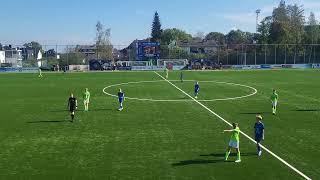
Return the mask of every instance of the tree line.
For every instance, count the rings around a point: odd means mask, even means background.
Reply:
[[[163,44],[170,44],[171,41],[176,40],[190,40],[194,39],[213,40],[219,45],[234,44],[316,44],[320,43],[320,29],[319,22],[315,19],[315,15],[312,11],[306,20],[304,8],[296,4],[291,5],[287,5],[284,0],[281,0],[278,6],[274,8],[272,15],[266,17],[258,24],[258,33],[246,32],[239,29],[232,30],[226,34],[219,32],[211,32],[202,36],[200,31],[195,35],[188,34],[183,30],[175,28],[171,28],[162,30],[159,15],[157,12],[155,13],[151,32],[151,41],[159,41]]]
[[[253,33],[235,29],[225,34],[220,32],[210,32],[206,34],[199,32],[194,35],[192,35],[183,30],[175,28],[161,29],[161,25],[159,15],[157,12],[155,13],[151,31],[151,41],[161,42],[161,48],[162,58],[176,58],[199,59],[201,58],[217,60],[226,57],[231,61],[237,59],[237,61],[244,56],[243,47],[247,54],[255,54],[256,52],[263,53],[264,58],[275,56],[275,51],[279,54],[285,54],[282,58],[283,60],[287,56],[295,59],[299,56],[308,56],[309,61],[316,56],[320,55],[316,49],[316,46],[309,46],[312,44],[320,44],[320,25],[312,11],[306,19],[304,8],[296,4],[286,4],[284,0],[281,0],[278,6],[274,8],[272,14],[262,19],[262,20],[258,25],[257,32]],[[170,44],[175,41],[191,41],[193,40],[199,40],[206,41],[211,40],[215,41],[219,49],[217,52],[209,54],[188,54],[179,47],[171,47]]]

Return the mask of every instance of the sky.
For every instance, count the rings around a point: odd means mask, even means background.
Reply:
[[[95,39],[95,25],[99,20],[103,24],[105,28],[111,28],[111,40],[114,45],[119,46],[126,46],[136,39],[143,39],[149,37],[151,32],[151,25],[155,11],[158,11],[163,28],[180,28],[193,35],[199,32],[219,32],[226,33],[233,29],[240,29],[244,31],[255,32],[256,25],[255,14],[255,9],[261,9],[260,20],[266,16],[271,15],[273,8],[277,6],[280,0],[175,0],[67,0],[54,0],[50,1],[36,0],[3,0],[0,4],[1,19],[0,22],[0,43],[18,45],[33,41],[37,41],[44,45],[93,44]],[[308,17],[311,11],[315,13],[318,20],[320,20],[320,0],[287,0],[286,4],[295,4],[302,5],[305,9],[305,16]]]

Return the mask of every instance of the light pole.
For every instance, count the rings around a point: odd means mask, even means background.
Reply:
[[[260,11],[262,10],[258,9],[255,11],[256,15],[256,34],[258,31],[259,18],[259,14],[262,12]]]

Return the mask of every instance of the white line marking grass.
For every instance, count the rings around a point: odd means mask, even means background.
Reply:
[[[213,99],[203,99],[197,101],[201,102],[220,101],[234,100],[246,98],[254,95],[257,93],[257,89],[253,88],[253,87],[241,84],[232,83],[228,82],[208,81],[197,81],[200,82],[215,83],[220,84],[224,84],[236,86],[244,87],[252,90],[253,92],[249,94],[241,96],[225,98]],[[144,101],[163,102],[189,102],[193,100],[191,99],[160,99],[144,98],[126,97],[126,99]],[[118,97],[118,96],[107,92],[106,90],[109,88],[116,86],[126,85],[131,84],[148,83],[165,82],[167,82],[164,80],[156,80],[154,81],[145,81],[129,82],[116,84],[110,85],[104,88],[103,91],[106,95],[114,97]],[[186,82],[194,82],[197,80],[183,80]],[[171,82],[180,82],[180,80],[171,80]]]
[[[156,74],[164,80],[180,91],[184,94],[190,98],[195,102],[214,115],[224,122],[230,126],[232,126],[232,124],[226,120],[216,113],[214,112],[206,106],[194,98],[184,91],[168,80],[166,79],[158,73],[154,71],[155,75]],[[300,171],[290,164],[284,160],[267,148],[265,146],[261,145],[260,145],[262,149],[263,149],[270,154],[294,171],[304,178],[308,180],[311,180],[311,178],[310,178]],[[247,138],[254,143],[256,143],[256,141],[252,138],[243,132],[241,131],[239,132]]]

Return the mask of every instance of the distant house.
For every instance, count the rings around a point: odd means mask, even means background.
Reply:
[[[37,53],[41,50],[37,48],[38,49],[32,48],[21,48],[22,52],[22,53],[23,60],[36,59],[37,57]]]
[[[46,50],[43,56],[44,57],[56,57],[56,53],[54,49],[49,49],[47,52]]]
[[[0,50],[0,63],[5,63],[5,51],[4,50]]]
[[[218,45],[217,45],[216,41],[212,40],[186,40],[184,41],[176,41],[176,46],[181,48],[185,50],[186,52],[190,54],[191,53],[207,53],[205,54],[212,53],[216,53],[218,49]]]
[[[17,48],[13,48],[10,46],[5,46],[1,52],[0,50],[0,63],[3,64],[3,63],[7,64],[12,67],[22,67],[22,50],[21,50]]]

